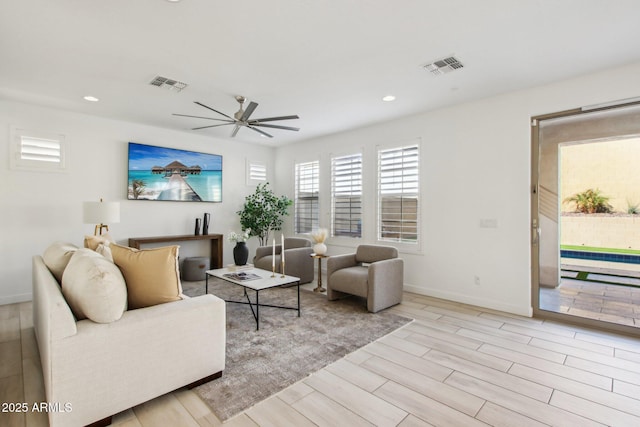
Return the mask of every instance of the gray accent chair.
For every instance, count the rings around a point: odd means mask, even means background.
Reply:
[[[335,300],[348,295],[356,295],[367,299],[367,310],[374,313],[402,302],[404,265],[402,259],[398,258],[398,251],[395,247],[376,245],[358,245],[356,253],[328,257],[327,265],[327,294],[329,300]]]
[[[313,259],[310,255],[313,253],[312,244],[307,238],[284,238],[285,268],[285,274],[292,276],[299,277],[301,284],[312,282],[314,279],[314,268]],[[256,268],[272,271],[272,257],[273,246],[263,246],[257,248],[253,263]],[[276,272],[281,273],[281,259],[282,245],[276,245],[275,250],[275,262]]]

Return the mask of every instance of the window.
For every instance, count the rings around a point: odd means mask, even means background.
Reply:
[[[331,232],[331,236],[361,237],[362,217],[362,153],[332,158],[332,166],[331,193],[332,197]]]
[[[417,243],[418,239],[419,162],[419,148],[417,144],[397,148],[378,150],[378,240],[407,243]]]
[[[13,169],[41,170],[52,171],[61,171],[65,169],[64,135],[57,134],[28,131],[21,129],[12,129],[12,134],[10,147],[10,162]]]
[[[318,228],[318,221],[319,205],[318,201],[319,189],[319,161],[295,164],[295,233],[308,233]]]
[[[265,162],[253,160],[247,160],[246,167],[246,171],[247,175],[246,179],[247,181],[247,185],[257,185],[266,182],[267,178],[267,167]]]

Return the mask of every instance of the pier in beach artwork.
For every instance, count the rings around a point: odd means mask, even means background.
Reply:
[[[128,198],[138,200],[194,201],[222,202],[222,156],[175,149],[144,145],[130,142],[129,150]]]

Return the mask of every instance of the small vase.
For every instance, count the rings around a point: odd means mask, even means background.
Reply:
[[[194,235],[200,235],[200,228],[201,220],[198,218],[196,218],[195,223]]]
[[[319,255],[323,255],[325,254],[327,250],[327,246],[323,243],[316,243],[313,247],[315,254]]]
[[[205,212],[203,220],[203,225],[202,234],[204,235],[208,235],[209,224],[210,220],[210,214]]]
[[[249,251],[247,245],[246,247],[246,242],[237,242],[235,247],[233,249],[233,254],[235,265],[241,266],[246,264],[248,259]]]

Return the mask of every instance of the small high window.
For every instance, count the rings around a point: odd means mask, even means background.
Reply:
[[[22,129],[12,129],[12,134],[10,148],[10,161],[12,169],[38,170],[41,171],[64,171],[66,166],[65,161],[65,152],[64,135],[58,134],[30,131]]]

